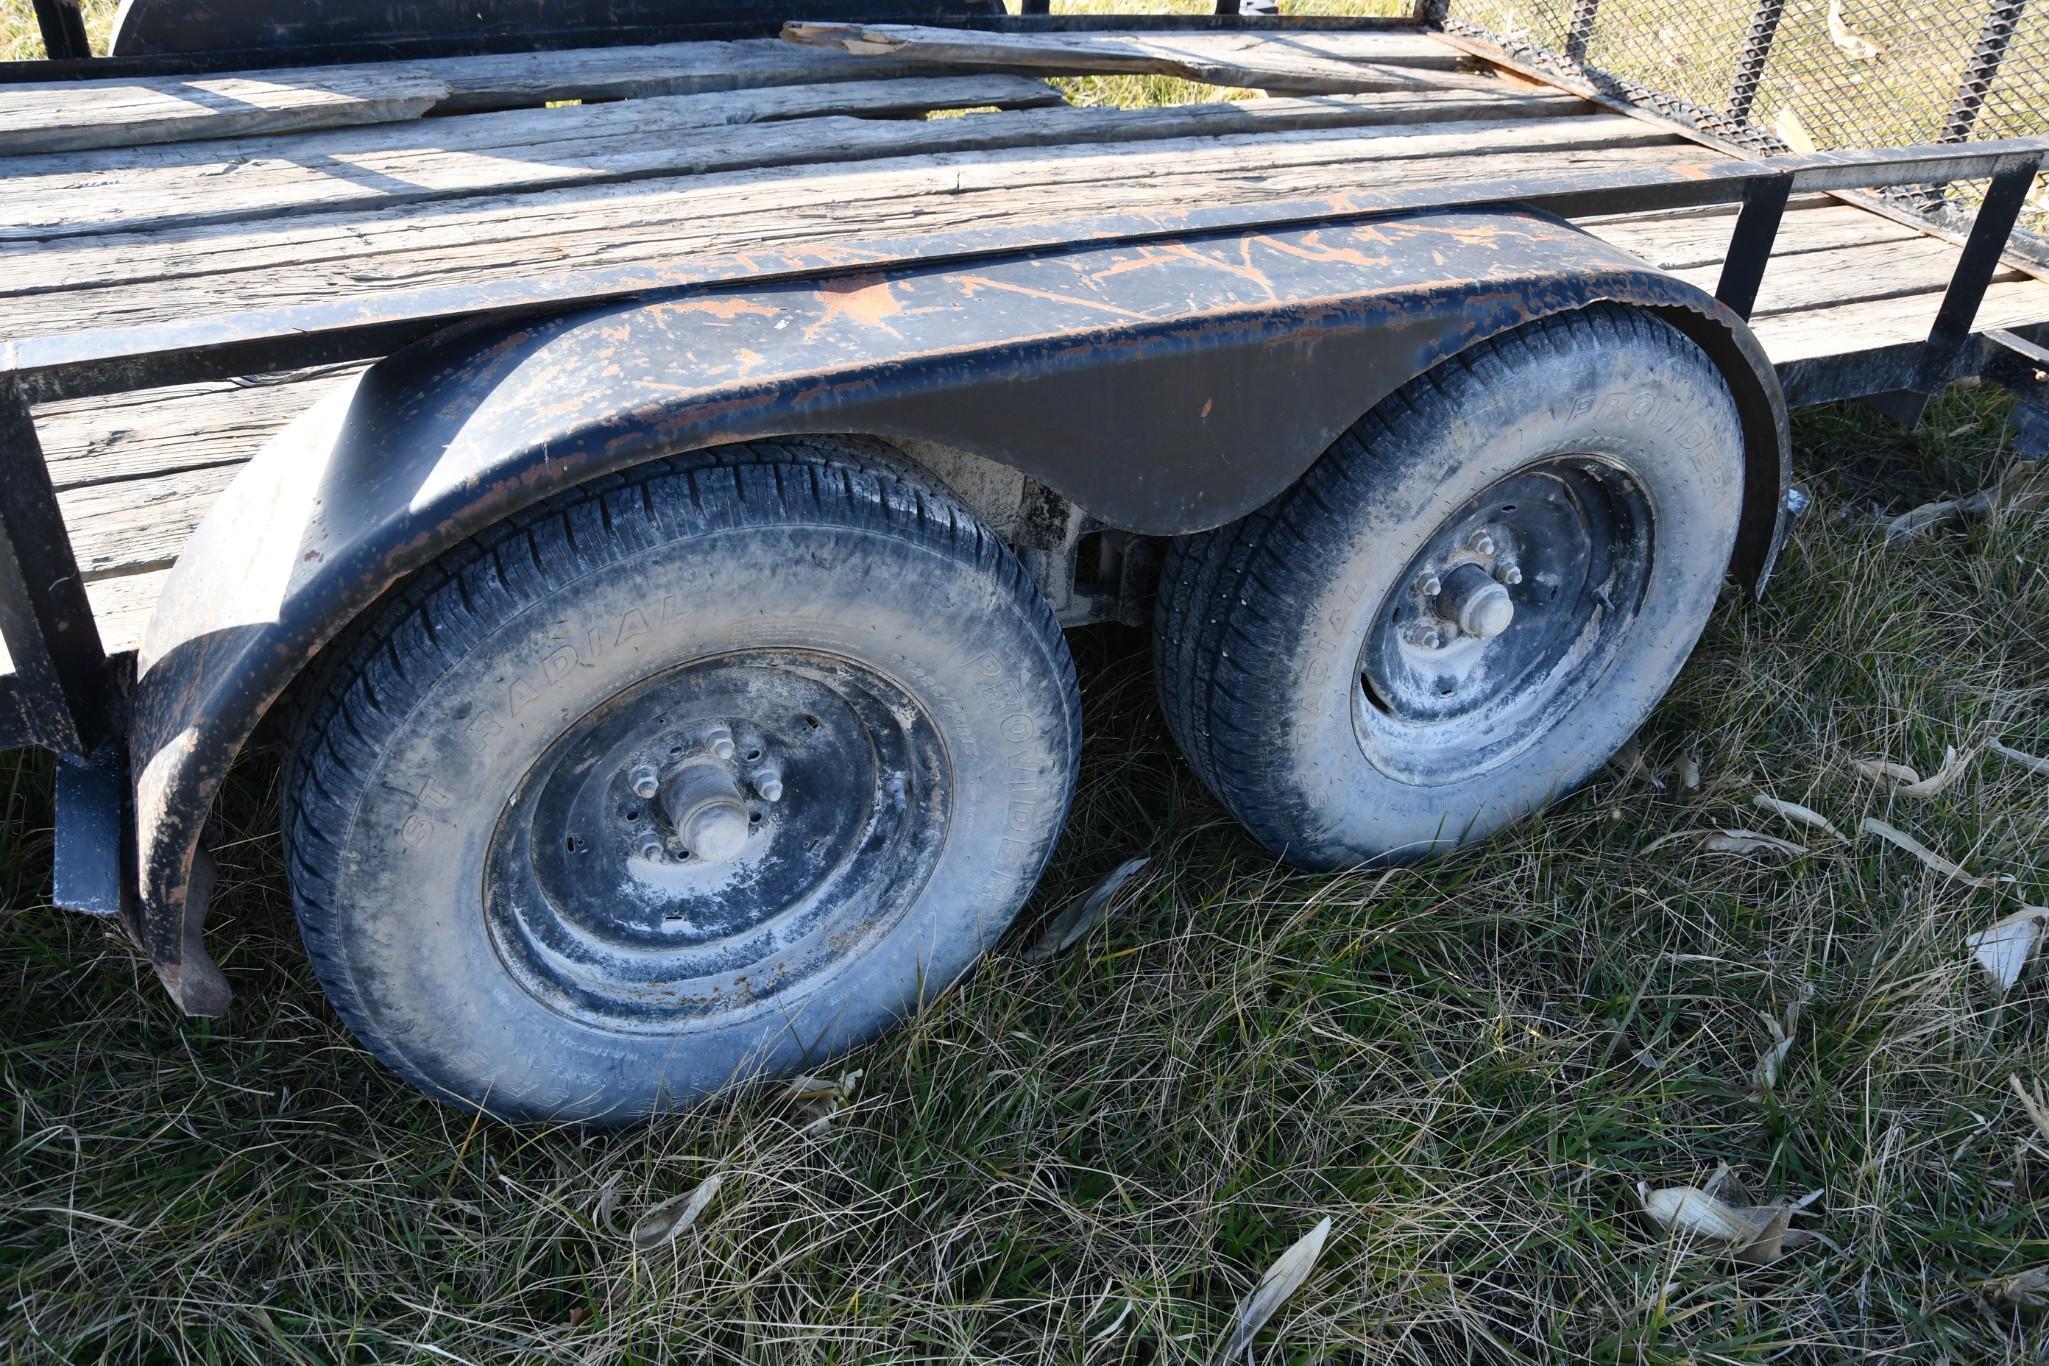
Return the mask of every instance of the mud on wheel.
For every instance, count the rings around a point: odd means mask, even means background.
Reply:
[[[410,581],[323,661],[294,742],[286,822],[297,912],[315,968],[344,1022],[378,1056],[431,1093],[507,1116],[622,1120],[820,1062],[873,1036],[947,987],[1001,934],[1038,877],[1066,814],[1078,749],[1078,703],[1070,657],[1050,611],[1009,552],[948,492],[875,442],[767,441],[672,460],[578,489],[498,527]]]
[[[1312,868],[1417,856],[1475,840],[1576,787],[1635,731],[1672,681],[1705,625],[1730,561],[1743,487],[1743,444],[1735,402],[1713,361],[1677,331],[1646,313],[1607,305],[1529,325],[1460,355],[1385,400],[1341,438],[1293,488],[1242,522],[1177,543],[1167,558],[1155,628],[1156,669],[1169,725],[1197,772],[1256,837],[1289,860]]]

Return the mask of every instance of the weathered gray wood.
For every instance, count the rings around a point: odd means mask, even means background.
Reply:
[[[1726,254],[1736,215],[1732,206],[1719,206],[1722,212],[1618,217],[1580,221],[1591,233],[1665,270],[1711,267],[1718,269]],[[1803,254],[1848,246],[1922,238],[1913,229],[1819,196],[1806,205],[1789,209],[1783,220],[1773,254],[1774,262]]]
[[[1942,294],[1938,290],[1874,300],[1851,299],[1832,307],[1815,308],[1759,318],[1755,331],[1777,364],[1925,341],[1936,315]],[[1975,333],[2049,322],[2049,283],[2027,277],[1996,282],[1987,290],[1972,327]]]
[[[6,330],[17,337],[401,287],[529,276],[535,269],[666,259],[799,242],[842,241],[956,225],[1071,219],[1078,192],[1093,213],[1333,194],[1356,196],[1392,183],[1407,187],[1662,164],[1698,156],[1634,121],[1594,118],[1472,124],[1174,139],[1125,147],[1033,148],[895,159],[857,168],[754,171],[442,203],[348,215],[315,215],[295,222],[110,235],[36,248],[0,247],[0,294],[11,294]],[[773,126],[776,135],[808,131],[792,123]],[[1006,113],[964,122],[1030,118]]]
[[[89,580],[117,577],[172,565],[192,530],[241,465],[215,465],[162,476],[78,487],[58,496],[82,575]]]
[[[1012,75],[978,75],[829,83],[480,114],[298,135],[178,144],[167,148],[0,160],[0,239],[75,236],[152,224],[215,222],[358,202],[397,204],[478,192],[637,177],[695,169],[709,157],[723,165],[772,164],[789,156],[788,143],[770,143],[767,163],[751,157],[752,139],[702,132],[710,128],[833,114],[885,115],[989,106],[1018,109],[1061,104],[1060,95],[1042,82]]]
[[[785,41],[880,59],[929,61],[959,68],[1017,70],[1041,75],[1162,74],[1223,86],[1244,86],[1291,93],[1336,93],[1500,82],[1485,77],[1452,75],[1461,64],[1459,54],[1422,32],[1357,34],[1289,33],[1104,33],[1072,34],[989,33],[926,26],[792,21],[781,30]]]
[[[139,646],[142,635],[169,571],[160,569],[132,575],[94,581],[85,585],[87,598],[92,610],[103,647],[110,656],[128,653]],[[0,641],[0,675],[11,673],[13,669],[4,644]]]
[[[927,62],[882,62],[763,39],[486,55],[377,65],[313,67],[198,77],[168,77],[0,86],[0,156],[128,146],[405,120],[431,110],[502,109],[559,100],[624,99],[832,81],[853,81],[937,74]]]
[[[269,133],[416,118],[449,97],[448,84],[416,66],[391,65],[134,80],[0,86],[0,156]]]
[[[34,409],[40,443],[55,487],[60,491],[246,462],[273,433],[304,411],[324,391],[364,367],[349,365],[234,382],[211,382],[40,405]]]
[[[1959,253],[1956,247],[1934,238],[1919,236],[1899,240],[1866,242],[1774,258],[1768,265],[1752,315],[1754,322],[1777,314],[1825,309],[1849,300],[1865,303],[1943,290],[1954,270]],[[1721,270],[1718,264],[1674,271],[1674,275],[1712,291]],[[2002,265],[1994,280],[2020,279],[2018,271]]]

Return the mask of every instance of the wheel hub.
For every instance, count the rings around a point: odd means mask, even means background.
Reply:
[[[1469,500],[1430,533],[1371,622],[1360,653],[1355,726],[1367,757],[1391,776],[1418,783],[1445,782],[1503,761],[1548,728],[1605,670],[1649,583],[1651,515],[1647,500],[1626,473],[1591,456],[1563,455],[1535,462]]]
[[[688,1019],[753,1007],[833,971],[916,897],[942,845],[951,776],[935,729],[916,703],[887,679],[847,661],[797,651],[751,651],[677,667],[629,689],[572,725],[529,772],[494,835],[485,895],[486,917],[506,965],[531,993],[575,1018],[602,1020],[614,1028],[672,1029]]]

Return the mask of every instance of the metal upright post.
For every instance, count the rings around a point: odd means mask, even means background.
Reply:
[[[1565,38],[1564,55],[1575,65],[1584,66],[1590,41],[1597,21],[1599,0],[1576,0]]]
[[[1792,185],[1792,176],[1784,175],[1755,181],[1747,185],[1716,290],[1716,298],[1742,317],[1749,319],[1767,266]]]
[[[75,0],[33,0],[33,6],[47,56],[51,58],[88,58],[91,53],[82,17]]]
[[[112,693],[107,660],[24,395],[14,380],[0,377],[0,627],[13,667],[15,743],[31,744],[80,758],[90,754],[111,730]]]

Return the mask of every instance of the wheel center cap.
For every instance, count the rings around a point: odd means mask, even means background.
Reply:
[[[674,773],[661,787],[660,794],[664,809],[678,837],[690,856],[712,862],[723,862],[738,856],[745,848],[749,833],[749,815],[731,770],[722,762],[707,761],[688,764]]]
[[[1506,631],[1514,618],[1514,605],[1509,591],[1478,565],[1465,564],[1444,576],[1440,610],[1456,624],[1461,632],[1480,639],[1493,639]]]

